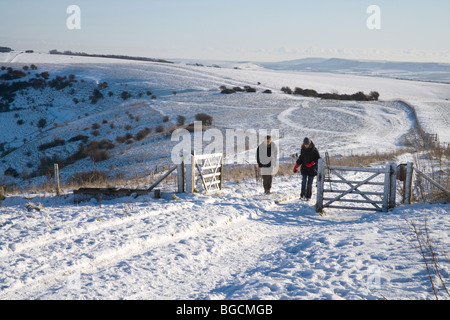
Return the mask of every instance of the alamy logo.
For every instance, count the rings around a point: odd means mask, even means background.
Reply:
[[[369,290],[376,289],[380,289],[381,287],[381,270],[379,266],[375,265],[370,265],[367,271],[367,278],[366,285]]]
[[[367,28],[370,30],[377,30],[381,29],[381,10],[379,6],[375,5],[370,5],[367,9],[367,14],[371,14],[368,18],[366,22]]]
[[[81,29],[81,10],[79,6],[75,5],[69,5],[71,6],[67,7],[66,13],[71,15],[67,18],[66,23],[66,25],[69,30],[77,30]]]
[[[269,165],[272,173],[276,173],[279,167],[278,152],[281,146],[276,146],[269,156],[266,144],[266,138],[269,132],[264,129],[257,130],[253,129],[232,129],[220,130],[216,128],[211,128],[204,131],[201,121],[194,121],[194,127],[193,134],[186,129],[178,129],[174,130],[171,137],[171,141],[178,142],[173,148],[171,152],[171,159],[174,164],[189,163],[190,159],[189,155],[194,152],[198,155],[204,154],[223,153],[227,155],[225,162],[227,164],[246,164],[254,162],[256,157],[256,150],[259,145],[260,159],[261,163]],[[279,130],[275,129],[270,130],[271,141],[279,143]],[[254,152],[246,152],[254,149]]]

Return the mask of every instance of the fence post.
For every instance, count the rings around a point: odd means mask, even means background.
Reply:
[[[222,190],[223,176],[224,171],[223,170],[223,153],[220,159],[220,178],[219,189]]]
[[[405,198],[404,203],[407,204],[411,204],[412,191],[413,171],[413,164],[412,162],[408,162],[407,164],[406,179],[405,184],[405,188],[404,192],[405,194]]]
[[[396,174],[397,168],[397,167],[396,163],[391,163],[390,166],[390,183],[389,187],[390,191],[389,198],[389,208],[395,208],[396,202],[396,178],[397,172]]]
[[[60,196],[61,193],[60,189],[59,172],[59,167],[57,163],[55,163],[54,166],[54,173],[56,185],[56,190],[57,196]]]
[[[319,158],[318,163],[318,168],[317,185],[317,189],[316,208],[316,212],[322,212],[323,208],[323,200],[324,180],[324,162],[322,158]]]
[[[178,188],[178,192],[182,193],[185,192],[185,172],[184,167],[185,169],[184,162],[183,160],[181,163],[177,165],[177,174]]]
[[[384,189],[383,200],[382,211],[387,213],[389,205],[390,183],[390,175],[391,177],[390,170],[391,166],[392,165],[388,164],[385,169],[386,173],[385,171]]]
[[[189,193],[193,193],[195,188],[195,151],[194,153],[190,155],[190,164],[189,162],[186,166],[186,192]]]

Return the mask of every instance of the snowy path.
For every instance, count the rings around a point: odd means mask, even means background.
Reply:
[[[50,197],[40,199],[46,209],[40,212],[26,212],[24,206],[27,200],[18,197],[5,200],[0,210],[0,266],[2,273],[0,280],[0,299],[381,299],[432,298],[426,274],[418,256],[402,235],[403,215],[413,217],[418,214],[414,209],[400,208],[391,213],[356,212],[335,210],[322,217],[315,213],[313,204],[295,200],[277,206],[272,200],[283,194],[293,194],[296,190],[296,180],[277,178],[274,197],[268,198],[259,195],[261,191],[253,182],[233,184],[216,196],[183,195],[177,200],[142,197],[103,201],[101,208],[95,199],[86,204],[74,205],[70,196],[66,199]],[[450,227],[444,213],[449,210],[449,205],[420,208],[421,212],[430,212],[430,224],[447,244]],[[370,279],[375,279],[375,286],[371,285]]]

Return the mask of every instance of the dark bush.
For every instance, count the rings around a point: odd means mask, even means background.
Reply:
[[[117,136],[116,139],[116,141],[120,143],[124,143],[126,140],[127,139],[123,136]]]
[[[63,139],[57,138],[52,141],[53,142],[44,143],[38,146],[38,150],[43,151],[47,149],[55,147],[64,145],[65,144],[65,140]]]
[[[98,146],[100,149],[104,149],[108,150],[109,149],[113,149],[115,146],[113,142],[111,140],[107,139],[104,139],[100,141]]]
[[[37,126],[40,130],[41,129],[45,127],[47,123],[46,119],[44,118],[42,118],[38,121]]]
[[[248,86],[244,86],[244,90],[247,92],[256,92],[256,88],[255,88]]]
[[[373,100],[377,101],[379,97],[379,93],[376,91],[371,91],[370,94],[371,100]]]
[[[93,94],[88,98],[91,100],[91,104],[96,104],[98,101],[99,100],[104,98],[103,94],[102,94],[98,88],[94,88],[96,89],[93,89]]]
[[[55,78],[48,82],[48,86],[57,90],[61,90],[65,88],[67,86],[71,84],[71,83],[66,77],[56,76]]]
[[[138,141],[139,141],[145,138],[151,131],[151,129],[147,127],[143,129],[138,132],[134,137],[135,140]]]
[[[7,168],[4,172],[4,175],[7,176],[11,176],[15,178],[19,177],[19,175],[16,169],[15,169],[11,167]]]
[[[164,131],[164,126],[162,125],[158,125],[155,129],[156,132],[160,133]]]
[[[60,159],[57,155],[53,155],[52,157],[44,156],[39,159],[40,163],[38,165],[36,172],[32,173],[32,176],[40,176],[45,175],[51,177],[55,176],[54,175],[54,164],[58,162],[60,170],[64,165],[64,160]]]
[[[0,76],[0,80],[4,81],[15,80],[19,79],[26,76],[26,73],[21,70],[15,70],[10,67],[7,70],[9,71],[5,74],[3,74]]]
[[[208,126],[212,125],[213,117],[207,114],[203,113],[198,113],[197,115],[196,113],[195,119],[202,122],[202,125]]]
[[[48,72],[43,72],[40,74],[42,78],[47,79],[45,80],[49,79],[50,76]]]
[[[318,93],[314,90],[310,89],[304,89],[296,87],[293,93],[293,94],[300,95],[308,97],[318,97]]]
[[[319,93],[312,89],[304,89],[296,87],[294,92],[288,87],[282,87],[281,91],[288,94],[292,94],[301,95],[307,97],[319,98],[324,99],[344,100],[351,101],[349,100],[356,101],[365,101],[378,100],[379,96],[379,93],[373,90],[368,96],[361,91],[351,95],[347,94],[327,93]]]
[[[87,153],[93,162],[100,162],[109,159],[109,156],[107,152],[101,149],[110,149],[114,147],[114,144],[108,140],[96,141],[98,140],[93,140],[89,145],[87,148]]]
[[[236,93],[236,91],[232,89],[226,88],[222,90],[221,93],[224,94],[229,94]]]
[[[184,125],[186,118],[184,116],[180,115],[178,115],[177,118],[177,125],[180,126]]]
[[[68,140],[68,142],[72,142],[81,141],[85,143],[89,140],[89,137],[84,135],[79,134],[79,135],[73,137]]]
[[[283,87],[282,86],[281,91],[287,94],[291,94],[294,92],[288,87]]]
[[[364,93],[360,91],[352,95],[352,100],[361,101],[368,101],[369,99],[369,97],[364,94]]]
[[[123,91],[121,94],[121,98],[124,100],[126,100],[130,98],[132,96],[131,93],[130,93],[127,91]]]

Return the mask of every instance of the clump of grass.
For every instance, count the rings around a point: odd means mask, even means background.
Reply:
[[[67,181],[67,187],[75,188],[86,187],[100,187],[106,185],[108,182],[108,176],[105,172],[97,170],[93,170],[91,171],[86,171],[73,174]]]

